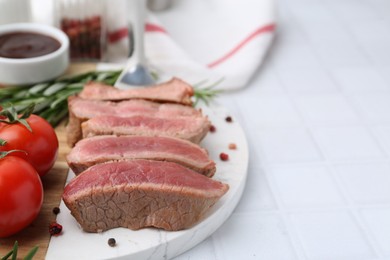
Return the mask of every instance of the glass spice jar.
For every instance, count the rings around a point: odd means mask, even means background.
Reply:
[[[107,48],[106,25],[105,27],[106,15],[106,0],[60,0],[56,2],[57,22],[57,26],[67,34],[70,40],[70,58],[74,61],[101,61],[105,60]]]

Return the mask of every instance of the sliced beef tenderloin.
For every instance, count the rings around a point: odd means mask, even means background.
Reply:
[[[205,214],[228,190],[228,185],[206,177],[176,163],[144,160],[131,160],[98,164],[91,167],[70,181],[64,190],[62,198],[74,217],[86,232],[99,232],[118,227],[123,227],[135,230],[146,227],[154,227],[174,231],[189,228],[198,222]]]
[[[200,116],[202,115],[201,111],[190,106],[185,106],[180,104],[166,103],[160,103],[139,99],[126,100],[118,102],[84,99],[77,96],[72,96],[68,98],[68,105],[70,110],[72,110],[77,117],[86,119],[103,115],[113,115],[127,117],[125,116],[136,114],[158,115],[165,116]]]
[[[133,99],[143,99],[161,102],[166,102],[179,103],[185,105],[191,105],[192,103],[191,98],[194,93],[192,86],[177,78],[170,79],[170,81],[155,85],[142,88],[120,89],[97,82],[88,82],[78,96],[85,99],[102,100],[108,100],[115,101]]]
[[[147,115],[165,118],[172,118],[185,116],[192,117],[202,116],[201,111],[190,106],[186,106],[178,104],[166,103],[159,103],[143,100],[127,100],[119,102],[115,102],[83,99],[76,96],[72,96],[68,98],[69,118],[69,122],[67,126],[67,138],[68,144],[72,147],[76,142],[82,138],[81,123],[91,118],[98,116],[109,116],[127,117],[137,115]]]
[[[187,140],[198,144],[206,135],[210,128],[210,121],[205,117],[198,117],[192,118],[188,117],[166,118],[162,118],[139,115],[139,116],[124,117],[108,116],[103,116],[95,117],[82,123],[82,128],[83,138],[99,135],[129,135],[152,136],[168,136]]]
[[[152,136],[121,136],[109,135],[107,136],[99,136],[91,137],[80,140],[67,156],[67,161],[71,169],[77,174],[85,170],[89,167],[98,163],[113,161],[136,159],[143,159],[175,162],[191,169],[208,177],[212,177],[216,170],[215,162],[209,158],[206,150],[195,144],[185,140],[170,137]]]

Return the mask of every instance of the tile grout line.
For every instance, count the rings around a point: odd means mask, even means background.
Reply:
[[[258,153],[254,155],[264,159],[263,161],[258,165],[264,169],[264,178],[268,185],[276,207],[276,209],[272,210],[267,210],[267,212],[271,212],[275,214],[280,217],[286,230],[288,234],[288,240],[297,259],[308,259],[306,255],[305,251],[302,246],[302,242],[300,241],[300,237],[295,233],[295,229],[291,225],[290,221],[284,212],[283,208],[283,204],[279,196],[275,191],[275,187],[272,183],[269,173],[268,174],[269,169],[267,161],[265,160],[266,157],[262,149],[258,149]],[[246,127],[248,123],[244,118],[243,122]],[[239,110],[241,115],[242,115],[241,107],[237,106],[238,110]],[[299,239],[300,243],[298,245],[297,242]],[[284,88],[282,92],[285,92]],[[272,70],[270,72],[274,73]]]
[[[269,187],[269,190],[271,194],[275,204],[276,209],[264,210],[267,214],[274,214],[277,216],[279,216],[288,235],[288,240],[293,251],[295,255],[295,258],[300,259],[307,259],[305,252],[302,247],[301,242],[298,246],[296,238],[300,240],[299,236],[292,239],[297,235],[293,233],[291,225],[289,220],[286,215],[282,209],[282,205],[281,200],[275,192],[275,191],[267,171],[267,164],[266,160],[262,160],[258,167],[264,168],[264,179],[267,183]],[[241,123],[246,127],[248,123],[244,116],[242,117],[243,114],[240,106],[236,106],[237,112],[243,120]],[[266,158],[262,149],[259,149],[255,156],[260,157],[265,159]]]
[[[308,255],[301,237],[296,229],[295,225],[291,221],[289,214],[284,210],[285,206],[281,198],[279,193],[278,188],[275,184],[272,175],[270,171],[270,165],[266,160],[264,163],[265,174],[267,178],[268,184],[270,188],[270,192],[271,192],[274,198],[276,206],[277,206],[278,212],[282,219],[284,223],[286,229],[289,234],[289,239],[292,246],[296,255],[300,259],[309,259]],[[273,65],[270,71],[275,77],[276,81],[280,84],[282,92],[291,100],[291,98],[283,85],[277,72],[278,71],[277,66]],[[287,11],[290,13],[290,18],[294,19],[291,13],[291,8],[290,5]],[[263,149],[259,149],[262,157],[265,158]],[[301,114],[298,114],[299,118],[303,123],[303,119]]]
[[[270,186],[274,196],[275,200],[286,226],[286,227],[291,235],[290,239],[296,251],[299,255],[300,259],[304,258],[309,260],[309,256],[304,242],[295,225],[292,221],[288,212],[289,211],[283,212],[284,205],[283,201],[280,197],[277,185],[274,182],[273,178],[270,174],[270,167],[266,164],[267,169],[265,172],[268,177]],[[276,79],[279,83],[283,92],[286,95],[292,106],[296,111],[302,123],[305,130],[308,133],[321,157],[324,158],[324,155],[317,143],[313,138],[312,134],[308,130],[307,123],[304,117],[298,108],[291,96],[291,94],[284,84],[280,77],[279,70],[277,66],[273,66],[273,72],[275,75]],[[289,7],[290,19],[294,20],[294,16],[291,12],[291,7]],[[300,30],[302,37],[305,33]],[[309,46],[311,48],[310,43]]]
[[[368,132],[377,146],[385,156],[387,160],[385,161],[388,163],[389,154],[387,151],[379,141],[377,136],[375,134],[369,121],[361,112],[359,107],[352,98],[351,94],[346,92],[339,84],[339,83],[333,76],[328,69],[324,68],[325,71],[330,79],[340,90],[341,95],[343,96],[348,104],[358,116],[361,124]],[[351,213],[361,232],[363,232],[365,240],[369,243],[371,247],[374,251],[377,256],[381,258],[384,257],[384,253],[382,249],[371,230],[364,222],[359,211],[359,205],[354,203],[352,199],[348,196],[348,192],[343,188],[342,191],[347,199],[350,212]],[[358,48],[363,55],[365,59],[369,61],[370,65],[376,66],[372,60],[369,56],[359,44],[357,40],[354,36],[349,30],[344,22],[335,12],[332,12],[332,15],[334,15],[345,31],[348,33],[349,37],[353,38]],[[332,163],[331,168],[332,174],[340,187],[344,181],[334,172],[338,172],[337,171]]]
[[[342,18],[341,20],[339,16],[334,10],[332,10],[332,14],[338,19],[339,24],[341,24],[341,26],[346,32],[351,39],[352,37],[354,44],[355,42],[356,46],[360,51],[360,53],[364,55],[365,59],[369,61],[371,66],[373,66],[376,70],[377,71],[378,70],[378,66],[375,62],[370,56],[365,49],[361,46],[361,42],[355,36],[353,32],[352,34],[349,27]],[[332,9],[333,8],[328,5],[327,6],[328,10]],[[377,10],[370,8],[376,13]]]
[[[280,196],[277,185],[275,185],[272,175],[272,170],[268,165],[264,165],[265,172],[270,190],[274,198],[277,209],[278,214],[282,219],[286,229],[289,234],[290,234],[289,239],[290,242],[298,259],[309,259],[302,240],[294,225],[292,223],[288,212],[285,208],[283,201]]]
[[[313,139],[313,141],[324,158],[325,164],[329,170],[329,174],[341,195],[347,207],[347,211],[355,221],[359,229],[362,233],[363,237],[369,245],[374,254],[379,257],[383,257],[382,251],[375,241],[372,235],[367,228],[360,220],[356,207],[351,199],[348,194],[339,177],[334,174],[335,170],[333,165],[327,155],[324,151],[326,150],[313,136],[313,130],[315,127],[312,123],[307,120],[305,116],[303,116],[295,100],[292,95],[288,89],[280,79],[279,73],[277,78],[279,82],[285,91],[297,113],[303,118],[303,122],[305,127]],[[322,62],[318,62],[322,69],[335,85],[337,87],[339,94],[346,99],[350,106],[351,105],[345,94],[329,72],[327,68],[323,66]],[[318,61],[321,61],[321,59],[316,51],[312,51]],[[377,141],[372,134],[370,130],[370,132],[371,136],[378,145]],[[358,112],[354,106],[352,106],[353,112]],[[313,48],[312,44],[308,44],[311,50]],[[367,128],[367,122],[363,121],[365,127]],[[361,120],[361,113],[357,113],[357,114]],[[382,146],[379,146],[383,153],[384,151]],[[310,42],[307,38],[306,40]],[[334,15],[334,12],[331,13]],[[354,205],[354,207],[350,206]]]
[[[354,111],[359,117],[362,124],[366,129],[369,133],[378,147],[386,157],[388,164],[389,153],[378,140],[378,136],[376,135],[368,121],[360,112],[357,108],[355,102],[351,101],[351,96],[343,90],[339,84],[333,77],[326,67],[324,70],[328,75],[332,82],[339,88],[342,95]],[[384,254],[381,248],[376,241],[375,237],[372,233],[370,228],[367,227],[363,222],[359,213],[359,205],[353,203],[350,197],[346,194],[349,201],[349,205],[354,204],[355,206],[350,208],[354,218],[362,232],[367,236],[365,236],[372,248],[379,257],[383,257]],[[344,22],[333,10],[332,15],[336,17],[343,28],[352,39],[353,37],[355,44],[356,42],[357,47],[364,56],[365,59],[369,61],[370,65],[373,65],[377,70],[377,67],[374,63],[370,57],[360,45],[354,36],[346,26]],[[333,163],[331,167],[333,175],[339,184],[343,181],[334,174],[335,169]],[[344,189],[343,192],[347,192]]]
[[[350,197],[347,190],[344,187],[342,190],[343,195],[347,198],[350,213],[357,224],[360,230],[364,235],[365,241],[366,239],[375,253],[379,257],[385,257],[380,247],[376,241],[375,237],[367,226],[362,223],[360,214],[358,209],[359,205],[354,202]],[[344,97],[346,101],[358,115],[361,122],[361,126],[369,133],[369,135],[385,157],[382,161],[388,163],[388,155],[386,151],[373,134],[371,127],[367,121],[366,121],[365,117],[361,115],[360,111],[357,111],[355,106],[351,102],[350,97],[343,92],[345,91],[341,91],[342,96]],[[344,185],[344,181],[336,174],[337,170],[333,162],[331,165],[329,165],[333,175],[339,187]],[[334,83],[337,84],[337,80],[336,82],[330,74],[329,76]],[[351,163],[349,162],[343,162],[346,163]]]
[[[340,88],[340,92],[348,103],[356,113],[362,121],[362,125],[366,127],[370,134],[381,149],[384,154],[389,158],[390,156],[390,151],[389,153],[378,140],[377,136],[372,129],[373,128],[369,119],[362,115],[361,110],[354,100],[352,96],[357,96],[358,94],[349,93],[340,86],[338,82],[328,70],[324,68],[332,82]],[[369,61],[370,65],[375,67],[377,72],[377,67],[375,63],[360,45],[358,40],[353,33],[351,33],[348,27],[344,21],[338,15],[338,14],[333,11],[332,13],[336,18],[341,26],[352,39],[353,37],[354,42],[362,54],[364,55],[365,59]],[[327,6],[328,10],[331,7]],[[377,123],[381,125],[384,123]]]
[[[303,124],[299,125],[307,132],[316,148],[324,160],[317,162],[291,162],[284,163],[281,165],[307,165],[307,163],[314,165],[321,165],[328,169],[329,175],[340,194],[343,202],[345,206],[336,207],[306,208],[295,208],[289,209],[284,203],[270,169],[281,164],[278,162],[271,162],[263,160],[259,166],[265,169],[264,173],[276,206],[274,211],[270,210],[266,212],[273,212],[282,217],[294,250],[298,257],[308,258],[301,236],[289,216],[292,213],[298,212],[341,211],[345,212],[353,218],[356,223],[357,227],[362,234],[364,239],[373,253],[377,256],[383,257],[381,249],[376,248],[378,244],[374,236],[370,232],[370,230],[365,223],[364,219],[360,217],[359,211],[366,208],[389,207],[386,205],[359,205],[352,200],[347,190],[344,186],[344,181],[336,174],[337,170],[335,165],[342,163],[354,163],[357,161],[341,160],[335,162],[328,157],[323,146],[317,140],[317,136],[313,131],[318,126],[310,122],[303,114],[296,103],[294,96],[289,90],[281,81],[278,70],[282,70],[273,64],[272,69],[272,73],[277,74],[277,78],[282,88],[282,93],[286,94],[293,107],[297,112]],[[330,78],[337,88],[336,93],[345,99],[347,103],[358,116],[359,120],[358,126],[364,127],[368,132],[385,156],[384,160],[387,162],[390,152],[381,145],[378,141],[379,137],[362,115],[360,109],[357,110],[356,104],[352,103],[351,96],[346,93],[335,80],[330,72],[322,62],[317,51],[313,50],[313,54],[318,62],[320,67],[329,79]],[[266,158],[262,149],[258,149],[256,157]],[[370,163],[379,161],[375,159],[364,159],[364,163]],[[312,43],[306,39],[310,48],[314,48]],[[367,53],[362,52],[367,59]],[[334,12],[331,13],[334,17]],[[358,46],[361,51],[361,46]]]

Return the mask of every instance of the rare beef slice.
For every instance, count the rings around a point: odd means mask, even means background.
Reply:
[[[159,103],[145,100],[137,99],[126,100],[118,102],[96,100],[84,99],[77,96],[72,96],[68,98],[69,118],[69,122],[67,126],[67,138],[69,146],[74,146],[75,143],[82,138],[81,123],[89,119],[100,116],[105,116],[128,117],[138,115],[144,115],[162,118],[191,117],[203,117],[202,112],[192,107],[179,104],[167,103]]]
[[[155,85],[140,88],[120,89],[97,82],[90,82],[85,85],[79,96],[84,99],[101,100],[107,100],[116,101],[134,99],[143,99],[160,102],[166,102],[177,103],[185,105],[192,105],[191,97],[194,95],[194,90],[189,84],[177,78],[170,79],[170,81]]]
[[[185,140],[170,137],[154,136],[122,136],[109,135],[105,136],[96,136],[87,138],[80,140],[67,156],[67,162],[75,174],[78,174],[85,170],[89,167],[96,164],[103,162],[136,159],[143,159],[175,162],[206,176],[212,177],[216,171],[215,162],[209,158],[207,151],[198,145]]]
[[[178,138],[190,141],[194,143],[198,143],[205,137],[209,130],[211,124],[207,117],[182,117],[164,118],[142,115],[138,115],[136,116],[125,117],[109,116],[101,116],[95,117],[82,123],[82,134],[83,138],[99,135],[131,135],[154,136],[166,136]]]
[[[154,227],[171,231],[186,229],[191,227],[203,218],[205,214],[228,190],[228,185],[204,176],[175,163],[169,162],[142,160],[112,162],[94,165],[70,181],[64,190],[62,198],[74,217],[86,232],[99,232],[118,227],[122,227],[135,230],[147,227]]]

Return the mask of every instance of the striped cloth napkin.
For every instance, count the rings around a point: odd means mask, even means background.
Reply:
[[[239,89],[246,85],[261,64],[271,44],[275,31],[275,5],[274,0],[183,0],[177,2],[169,9],[162,12],[154,13],[149,12],[145,29],[145,45],[146,57],[151,66],[162,74],[177,76],[193,84],[205,80],[211,83],[224,79],[216,88],[227,90]],[[123,65],[127,52],[125,43],[127,39],[126,29],[121,26],[121,20],[114,19],[120,17],[121,8],[112,8],[109,14],[108,27],[110,34],[109,61]],[[107,68],[107,64],[100,64],[99,69]]]

